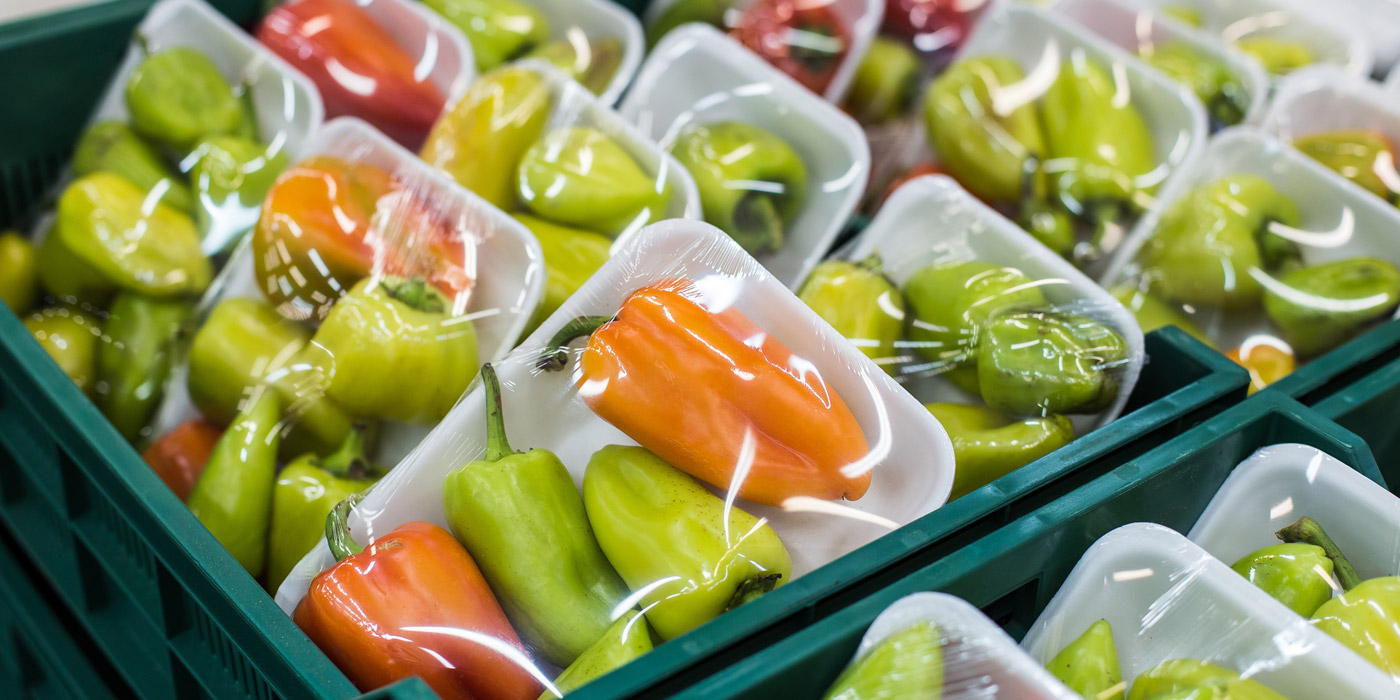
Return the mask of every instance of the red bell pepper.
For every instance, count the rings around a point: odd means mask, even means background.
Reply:
[[[736,39],[811,90],[820,94],[827,90],[850,47],[851,33],[846,23],[829,7],[834,0],[756,0],[744,9],[731,33]]]
[[[340,561],[316,577],[294,613],[294,621],[363,692],[412,676],[420,676],[443,700],[535,700],[543,690],[541,672],[534,665],[473,559],[447,530],[426,522],[407,522],[362,549],[351,539],[345,520],[358,496],[339,504],[327,520],[328,545]]]
[[[445,108],[446,96],[431,81],[416,77],[416,62],[364,11],[348,0],[295,0],[277,7],[267,15],[257,33],[259,41],[314,81],[323,98],[328,118],[345,115],[361,117],[415,152]]]
[[[153,441],[143,453],[143,458],[167,486],[183,501],[187,500],[204,469],[223,431],[218,425],[203,419],[194,419],[181,424],[169,432]]]
[[[976,18],[989,2],[985,0],[886,0],[882,29],[886,33],[911,40],[917,50],[929,53],[945,51],[950,53],[958,48],[966,38]]]

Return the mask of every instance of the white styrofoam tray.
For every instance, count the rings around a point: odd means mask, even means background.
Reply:
[[[855,121],[713,27],[695,22],[672,31],[653,49],[621,107],[622,114],[652,139],[669,149],[686,125],[736,120],[772,131],[795,149],[807,166],[809,183],[805,206],[787,231],[782,249],[757,256],[760,263],[789,288],[796,289],[826,253],[859,202],[869,174],[870,154],[863,132]]]
[[[609,105],[616,103],[626,89],[642,60],[646,45],[640,22],[634,15],[610,0],[528,0],[548,17],[550,24],[550,40],[572,39],[572,32],[580,32],[589,39],[616,38],[622,42],[623,52],[621,63],[604,91],[598,96],[600,101]]]
[[[1106,619],[1112,628],[1125,682],[1165,661],[1181,658],[1201,659],[1239,672],[1290,698],[1328,698],[1377,699],[1394,697],[1394,686],[1381,671],[1305,621],[1180,534],[1159,525],[1137,522],[1111,531],[1089,548],[1021,643],[1032,656],[1044,664],[1097,620]]]
[[[884,273],[901,289],[919,269],[941,262],[978,261],[1017,268],[1035,281],[1053,307],[1093,318],[1118,332],[1127,345],[1129,357],[1125,366],[1114,370],[1121,372],[1119,391],[1113,405],[1099,413],[1073,417],[1077,436],[1110,422],[1120,414],[1138,378],[1144,355],[1143,334],[1131,312],[1067,261],[1038,242],[1027,233],[961,188],[953,179],[941,176],[922,176],[902,185],[888,200],[871,223],[854,242],[848,257],[858,261],[878,252],[882,259]],[[904,386],[923,402],[945,401],[981,403],[979,397],[971,397],[937,375],[906,379]]]
[[[1372,53],[1375,69],[1384,70],[1400,61],[1400,3],[1395,0],[1328,0],[1324,3],[1317,0],[1280,0],[1284,5],[1302,12],[1313,14],[1321,13],[1327,15],[1336,26],[1345,30],[1348,36],[1360,35]]]
[[[569,371],[538,372],[534,364],[540,352],[564,325],[580,315],[613,315],[631,292],[660,280],[684,276],[704,291],[715,312],[728,302],[807,363],[843,398],[869,441],[874,475],[869,491],[856,502],[811,501],[785,510],[738,500],[739,507],[770,522],[792,557],[795,578],[943,505],[951,490],[954,465],[951,442],[940,424],[918,402],[837,333],[718,229],[699,221],[673,220],[651,226],[620,250],[507,358],[497,363],[510,442],[515,449],[546,448],[558,455],[579,484],[590,456],[606,444],[636,444],[593,413],[579,397],[573,360]],[[441,489],[447,473],[484,455],[486,418],[480,380],[418,448],[371,490],[349,519],[356,540],[365,543],[407,521],[420,520],[445,525]],[[333,562],[324,542],[303,559],[277,593],[277,601],[289,614],[305,593],[312,578]]]

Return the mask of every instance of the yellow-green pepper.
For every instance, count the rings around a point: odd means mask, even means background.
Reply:
[[[938,700],[944,689],[944,664],[942,642],[937,627],[928,622],[918,622],[887,638],[847,667],[823,696],[823,700],[910,700],[919,699]]]
[[[73,168],[75,176],[82,176],[97,172],[109,172],[122,176],[147,193],[163,187],[163,193],[158,196],[162,202],[182,212],[188,213],[193,210],[194,198],[186,181],[169,166],[157,149],[145,141],[127,125],[118,121],[108,121],[95,124],[84,132],[77,145],[73,159]]]
[[[37,311],[24,321],[25,327],[71,380],[85,393],[90,393],[94,390],[96,381],[96,355],[102,332],[100,324],[92,318],[76,309],[60,306]]]
[[[527,326],[525,334],[531,333],[590,278],[609,259],[612,241],[603,235],[561,226],[524,214],[515,214],[514,218],[529,229],[541,246],[546,269],[546,278],[543,298]]]
[[[1243,86],[1224,63],[1203,54],[1185,41],[1171,41],[1155,46],[1140,54],[1145,61],[1174,80],[1190,89],[1205,105],[1214,130],[1242,122],[1248,106],[1248,97]]]
[[[423,0],[424,4],[461,30],[469,41],[478,71],[485,72],[522,55],[543,42],[549,35],[549,21],[539,9],[529,4],[515,0]]]
[[[1019,202],[1024,194],[1026,176],[1035,177],[1038,162],[1045,155],[1045,140],[1035,104],[1030,100],[1014,103],[995,99],[994,95],[1006,95],[1010,87],[1026,79],[1022,69],[1013,59],[1001,56],[983,56],[960,60],[930,85],[924,100],[924,116],[930,140],[944,168],[972,193],[986,200],[998,202]]]
[[[591,41],[579,31],[571,31],[567,37],[542,46],[528,54],[523,58],[545,60],[557,68],[596,95],[605,91],[620,67],[624,53],[623,44],[619,39],[612,37]]]
[[[262,573],[266,563],[267,541],[276,468],[276,457],[280,439],[281,414],[276,392],[264,386],[253,394],[216,445],[187,502],[189,509],[228,550],[250,575],[257,579]]]
[[[1232,565],[1232,569],[1300,615],[1311,616],[1316,609],[1332,597],[1333,562],[1319,546],[1303,543],[1284,543],[1264,547],[1242,557]]]
[[[905,316],[903,298],[898,289],[882,273],[880,256],[876,253],[859,262],[827,261],[817,266],[798,291],[799,298],[843,336],[890,374],[897,372],[901,359],[895,345],[902,337]]]
[[[240,129],[244,112],[238,96],[210,59],[197,50],[185,47],[176,47],[149,54],[133,71],[126,86],[125,97],[133,128],[145,136],[169,145],[180,152],[188,151],[199,139],[218,134],[234,133]]]
[[[1074,427],[1070,419],[1062,415],[1050,415],[1025,419],[1011,417],[985,407],[948,403],[933,403],[925,405],[948,433],[953,445],[956,469],[950,500],[971,492],[1069,443],[1074,437]]]
[[[1397,172],[1397,149],[1389,137],[1377,131],[1368,129],[1339,129],[1308,134],[1293,141],[1295,148],[1351,181],[1393,204],[1400,204],[1400,176]]]
[[[1080,696],[1094,700],[1124,700],[1124,687],[1121,668],[1110,625],[1106,620],[1100,619],[1092,624],[1077,638],[1057,653],[1046,666],[1053,675]]]
[[[1265,287],[1263,302],[1264,310],[1299,356],[1314,356],[1331,349],[1354,337],[1378,321],[1391,317],[1400,303],[1400,270],[1388,262],[1377,258],[1350,258],[1298,269],[1283,274]]]
[[[1127,361],[1126,343],[1116,331],[1092,319],[1058,312],[1023,310],[1003,313],[987,321],[979,340],[977,355],[978,378],[981,395],[992,409],[1019,415],[1044,415],[1070,413],[1095,413],[1110,406],[1118,393],[1119,373],[1115,369]]]
[[[602,637],[585,651],[552,682],[557,693],[547,689],[537,700],[549,700],[561,697],[647,653],[653,649],[650,629],[643,615],[633,610],[628,610],[617,619]]]
[[[516,192],[526,209],[535,215],[555,223],[588,229],[611,236],[662,218],[671,195],[669,183],[646,173],[629,152],[613,138],[594,128],[573,126],[553,130],[529,147],[519,163],[516,181]]]
[[[1256,59],[1270,73],[1276,75],[1284,75],[1312,64],[1317,60],[1308,46],[1299,42],[1271,37],[1260,36],[1238,39],[1235,44],[1237,48]]]
[[[1241,678],[1238,672],[1196,659],[1176,659],[1164,662],[1138,675],[1134,680],[1127,696],[1127,700],[1157,700],[1171,697],[1228,700],[1288,700],[1255,680]],[[1188,691],[1202,691],[1202,694],[1173,695]]]
[[[878,34],[874,39],[858,66],[845,102],[845,109],[862,124],[876,125],[891,121],[907,113],[917,97],[922,75],[922,62],[907,42]]]
[[[164,394],[164,386],[180,336],[182,326],[193,310],[192,302],[180,299],[157,299],[126,291],[117,296],[108,311],[108,319],[104,326],[106,341],[98,350],[98,375],[106,389],[97,402],[104,414],[127,440],[133,442],[141,437]]]
[[[195,208],[196,219],[203,234],[203,248],[211,254],[227,250],[246,232],[258,222],[264,200],[288,162],[287,151],[275,145],[267,146],[241,136],[219,135],[200,141],[184,162],[191,163],[190,178],[200,201]]]
[[[17,316],[24,314],[33,307],[39,296],[37,250],[29,241],[15,231],[0,232],[0,303],[4,304]]]
[[[910,313],[906,314],[909,340],[915,351],[941,369],[948,370],[971,364],[974,359],[982,327],[995,312],[1011,307],[1041,308],[1049,305],[1043,293],[1028,276],[1016,269],[982,262],[960,262],[930,265],[916,272],[905,282],[904,293]]]

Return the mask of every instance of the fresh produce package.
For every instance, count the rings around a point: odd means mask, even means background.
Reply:
[[[721,28],[755,53],[808,89],[836,103],[844,97],[860,62],[880,25],[884,0],[656,0],[648,5],[644,18],[649,45],[655,46],[669,32],[687,23],[700,22]]]
[[[962,496],[1117,418],[1136,382],[1143,360],[1143,337],[1131,313],[1069,263],[1038,244],[1029,235],[941,175],[914,179],[896,191],[869,227],[836,258],[820,263],[799,289],[799,297],[921,402],[942,424],[952,439],[957,465],[951,497]]]
[[[482,379],[427,439],[357,503],[348,502],[327,524],[328,544],[317,545],[278,590],[277,603],[365,691],[405,676],[420,674],[442,697],[530,698],[560,695],[880,537],[942,505],[953,482],[953,450],[942,427],[887,375],[822,322],[724,233],[701,222],[671,221],[648,228],[628,243],[511,355],[482,369]]]
[[[670,152],[696,181],[705,220],[729,234],[782,283],[794,288],[825,255],[851,215],[864,187],[869,166],[869,150],[856,122],[753,55],[734,40],[708,25],[692,24],[669,33],[651,52],[620,111],[642,131]]]
[[[464,91],[476,75],[472,47],[456,27],[415,0],[288,0],[272,7],[255,30],[258,41],[310,79],[324,100],[327,118],[351,116],[363,119],[407,148],[416,149],[446,108]]]
[[[94,401],[122,435],[139,448],[151,437],[147,427],[159,403],[181,329],[229,256],[257,221],[264,196],[285,167],[298,155],[322,118],[321,101],[308,82],[199,0],[161,0],[145,18],[93,118],[77,141],[68,176],[57,186],[52,213],[41,217],[32,243],[13,233],[0,237],[6,302],[76,384]]]
[[[485,361],[503,356],[516,342],[540,298],[544,271],[539,247],[523,226],[449,181],[362,121],[346,117],[325,124],[299,161],[277,179],[263,205],[261,218],[181,333],[188,338],[156,418],[147,460],[245,569],[272,590],[324,532],[326,516],[337,501],[362,490],[408,452],[451,410]]]
[[[533,329],[598,270],[613,248],[651,223],[670,218],[699,218],[701,209],[695,181],[679,162],[568,76],[540,61],[500,67],[480,77],[434,127],[419,156],[492,204],[509,213],[532,232],[543,249],[547,273],[544,300],[527,328]]]
[[[1143,220],[1104,277],[1105,286],[1136,314],[1144,331],[1173,324],[1214,345],[1250,370],[1256,390],[1290,373],[1296,366],[1336,347],[1395,315],[1400,303],[1400,250],[1394,234],[1400,226],[1400,210],[1347,184],[1313,160],[1257,132],[1235,128],[1217,135],[1185,176],[1176,180],[1160,212]]]
[[[1200,149],[1206,133],[1206,121],[1200,102],[1185,88],[1131,56],[1063,19],[1029,8],[1006,4],[981,19],[951,66],[931,83],[923,96],[923,113],[938,171],[952,175],[963,187],[1017,222],[1051,250],[1096,273],[1142,214],[1155,208],[1162,185]]]
[[[1190,539],[1269,595],[1400,683],[1400,499],[1353,469],[1311,446],[1278,445],[1261,449],[1236,468],[1190,531]],[[1381,681],[1375,691],[1397,693]]]
[[[1089,548],[1023,640],[1022,647],[1083,698],[1125,698],[1129,700],[1164,700],[1168,698],[1250,698],[1260,700],[1300,700],[1341,697],[1364,699],[1394,697],[1395,687],[1386,676],[1321,629],[1296,615],[1223,563],[1178,533],[1155,524],[1135,523],[1111,531]]]

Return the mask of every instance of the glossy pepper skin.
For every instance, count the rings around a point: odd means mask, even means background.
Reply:
[[[27,239],[13,231],[0,232],[0,302],[7,306],[17,317],[24,314],[33,307],[39,296],[37,250]]]
[[[939,52],[957,49],[969,33],[973,23],[987,3],[952,0],[885,0],[885,7],[881,30],[915,42],[924,52]]]
[[[617,619],[601,638],[586,650],[552,682],[553,690],[547,688],[537,700],[549,700],[561,697],[651,651],[653,647],[650,628],[643,615],[633,610],[627,610]]]
[[[532,316],[524,334],[531,333],[590,278],[609,259],[612,241],[603,235],[561,226],[524,214],[515,214],[514,218],[529,229],[541,246],[546,269],[545,291],[540,306]]]
[[[143,453],[143,459],[172,491],[184,502],[188,499],[223,433],[222,427],[202,418],[188,421],[155,439]]]
[[[295,459],[279,472],[273,491],[271,518],[269,529],[266,585],[269,592],[275,592],[297,563],[318,544],[325,533],[325,521],[336,505],[355,494],[361,493],[374,484],[386,471],[370,462],[365,455],[365,443],[368,430],[365,424],[357,422],[339,449],[323,459],[314,454],[305,454]]]
[[[823,696],[823,700],[904,700],[923,699],[936,700],[942,696],[944,681],[943,649],[938,629],[930,622],[919,622],[887,638],[847,667]]]
[[[798,297],[842,335],[889,373],[896,374],[901,359],[895,344],[902,339],[904,320],[904,302],[899,290],[883,275],[880,258],[878,252],[859,262],[826,261],[816,267],[798,291]]]
[[[1133,681],[1126,700],[1150,700],[1173,697],[1198,698],[1217,698],[1221,700],[1286,700],[1283,696],[1254,680],[1242,678],[1237,672],[1201,660],[1184,658],[1166,661],[1138,675]],[[1173,694],[1199,690],[1203,694],[1179,696]]]
[[[46,289],[58,297],[100,304],[120,289],[159,297],[193,296],[203,292],[212,279],[212,266],[201,250],[199,236],[191,218],[160,202],[148,208],[144,191],[121,176],[107,172],[97,172],[74,180],[59,198],[56,225],[39,249],[39,276]]]
[[[989,321],[979,341],[977,365],[979,389],[990,408],[1017,415],[1045,415],[1071,413],[1094,413],[1109,407],[1117,396],[1119,381],[1115,368],[1127,362],[1127,349],[1124,339],[1110,327],[1085,317],[1047,311],[1015,311],[1000,315]]]
[[[540,10],[530,4],[513,0],[424,0],[424,4],[461,30],[469,41],[478,71],[488,71],[509,60],[519,57],[545,41],[549,34],[549,21]]]
[[[918,55],[904,42],[881,35],[875,38],[858,66],[845,102],[845,109],[863,125],[877,125],[891,121],[909,112],[918,95],[923,69]]]
[[[791,576],[791,560],[777,534],[764,522],[710,493],[704,486],[642,447],[610,445],[596,452],[589,461],[583,481],[583,496],[588,518],[604,554],[630,588],[636,591],[648,590],[639,600],[649,622],[660,637],[672,640],[708,620],[785,583]]]
[[[1191,89],[1206,107],[1213,128],[1217,129],[1237,124],[1242,121],[1248,106],[1248,96],[1243,86],[1223,63],[1198,51],[1189,43],[1182,41],[1171,41],[1153,47],[1140,55],[1145,61],[1177,82]]]
[[[528,644],[556,666],[567,667],[605,635],[613,622],[612,611],[629,592],[595,540],[580,493],[564,464],[549,450],[512,451],[506,436],[500,387],[490,364],[481,367],[487,406],[487,445],[485,457],[450,472],[443,486],[443,509],[451,530],[473,555],[509,617]]]
[[[1083,633],[1054,656],[1045,666],[1053,675],[1080,696],[1097,700],[1124,700],[1122,672],[1110,625],[1106,620],[1100,619],[1089,626]]]
[[[243,112],[236,93],[210,59],[197,50],[185,47],[175,47],[150,54],[134,70],[126,86],[125,97],[133,128],[144,136],[167,144],[181,152],[188,150],[200,138],[216,134],[233,133],[241,127]]]
[[[1302,543],[1285,543],[1265,547],[1246,555],[1232,565],[1232,569],[1300,615],[1307,617],[1332,597],[1333,564],[1321,547]]]
[[[619,39],[612,37],[591,41],[579,31],[570,31],[565,38],[546,44],[526,55],[523,59],[540,59],[548,62],[596,95],[604,92],[620,68],[624,52],[623,44]]]
[[[1294,270],[1280,276],[1266,286],[1263,298],[1264,310],[1296,352],[1303,356],[1316,356],[1356,336],[1376,322],[1391,317],[1400,303],[1400,270],[1388,262],[1377,258],[1350,258]]]
[[[851,45],[851,31],[842,18],[825,2],[808,2],[801,0],[755,0],[743,7],[731,35],[771,64],[814,92],[821,94],[827,91]]]
[[[924,99],[924,117],[930,141],[944,168],[972,193],[985,200],[995,202],[1020,202],[1028,171],[1034,171],[1045,153],[1045,139],[1034,102],[998,104],[993,98],[1026,79],[1022,70],[1014,60],[1000,55],[961,59],[930,84]]]
[[[785,232],[800,212],[807,198],[807,169],[800,155],[782,138],[766,130],[742,122],[721,122],[709,124],[693,124],[681,131],[670,151],[696,180],[706,220],[726,232],[752,254],[780,250],[785,242]]]
[[[203,248],[212,253],[229,250],[258,221],[263,201],[281,173],[288,165],[288,153],[279,146],[267,146],[242,136],[220,135],[201,140],[186,158],[184,163],[190,163],[190,180],[198,194],[198,205],[194,209],[196,220],[203,234]]]
[[[267,538],[276,468],[276,458],[280,437],[279,426],[281,411],[276,392],[263,388],[252,396],[216,445],[205,468],[187,501],[190,510],[254,579],[261,576],[266,565]]]
[[[523,155],[517,170],[516,191],[520,202],[534,215],[559,224],[587,229],[612,236],[662,218],[671,196],[669,184],[648,174],[621,144],[597,129],[575,126],[556,129],[534,143]]]
[[[1313,133],[1301,137],[1292,142],[1295,148],[1356,184],[1393,204],[1400,204],[1400,175],[1397,171],[1397,148],[1392,140],[1380,132],[1363,129],[1342,129]]]
[[[368,691],[417,674],[444,700],[532,700],[542,691],[538,673],[470,554],[445,529],[426,522],[411,522],[401,525],[363,549],[353,542],[344,521],[354,497],[338,506],[327,521],[327,541],[338,562],[315,578],[293,615],[294,621],[361,691]]]
[[[418,58],[409,56],[371,16],[350,0],[295,0],[272,9],[257,30],[258,40],[312,80],[324,99],[327,119],[347,115],[363,118],[406,147],[415,150],[446,107],[446,95],[429,80],[416,77]]]
[[[193,310],[192,302],[180,299],[168,300],[152,298],[132,293],[124,293],[117,296],[109,309],[104,329],[107,340],[98,348],[97,359],[98,376],[107,389],[97,402],[105,415],[128,441],[134,441],[142,435],[163,396],[164,386],[180,336],[180,329]]]
[[[1303,43],[1264,36],[1238,39],[1235,43],[1237,48],[1259,61],[1268,72],[1275,75],[1285,75],[1299,69],[1315,63],[1317,59],[1310,48]]]
[[[125,178],[145,192],[150,192],[159,186],[164,190],[159,200],[179,211],[187,213],[193,211],[194,199],[189,186],[182,176],[169,167],[161,153],[126,124],[119,121],[108,121],[95,124],[86,130],[77,143],[72,163],[75,176],[79,177],[97,172],[111,172]]]
[[[87,395],[94,391],[97,377],[96,358],[102,332],[101,326],[96,320],[76,309],[67,307],[54,307],[35,311],[24,322],[25,327],[69,378]]]
[[[1043,293],[1021,270],[981,262],[970,261],[930,265],[915,272],[906,282],[903,290],[907,305],[908,340],[918,354],[945,371],[974,366],[977,348],[984,326],[991,316],[1007,308],[1041,308],[1049,305]]]
[[[405,280],[390,277],[363,279],[332,307],[303,356],[327,378],[326,394],[352,414],[402,422],[433,424],[441,420],[466,390],[476,373],[478,350],[475,330],[469,319],[451,314],[451,301],[417,277]]]
[[[591,410],[667,462],[703,481],[761,504],[779,506],[792,496],[856,500],[865,494],[871,479],[869,467],[852,474],[869,451],[864,434],[845,403],[816,372],[797,373],[794,354],[733,307],[713,314],[697,301],[699,293],[688,280],[665,280],[635,291],[625,299],[614,320],[583,316],[562,329],[539,362],[543,369],[562,369],[567,363],[566,346],[573,338],[592,333],[579,362],[579,385],[606,386],[605,390],[580,394]],[[754,436],[753,460],[743,483],[732,483],[747,434]],[[746,343],[762,339],[758,348]]]
[[[1251,395],[1294,371],[1297,365],[1297,360],[1291,348],[1287,344],[1272,338],[1265,336],[1256,339],[1263,342],[1248,342],[1227,352],[1227,357],[1247,370],[1251,379],[1248,393]]]
[[[517,168],[527,151],[540,139],[548,120],[552,100],[547,83],[539,74],[523,68],[503,67],[478,78],[447,115],[435,124],[420,154],[423,160],[452,176],[457,182],[497,207],[509,211],[517,208],[516,181]]]
[[[1068,417],[1060,415],[1018,419],[984,407],[949,403],[930,403],[925,407],[938,419],[950,436],[954,450],[956,469],[950,500],[971,492],[1069,443],[1074,437],[1074,426]]]
[[[263,292],[285,317],[297,320],[323,319],[338,298],[371,273],[407,277],[422,275],[452,300],[463,299],[475,281],[465,266],[465,245],[451,218],[435,210],[426,193],[403,186],[385,171],[372,165],[317,155],[287,170],[277,181],[264,202],[253,240],[255,274]]]

